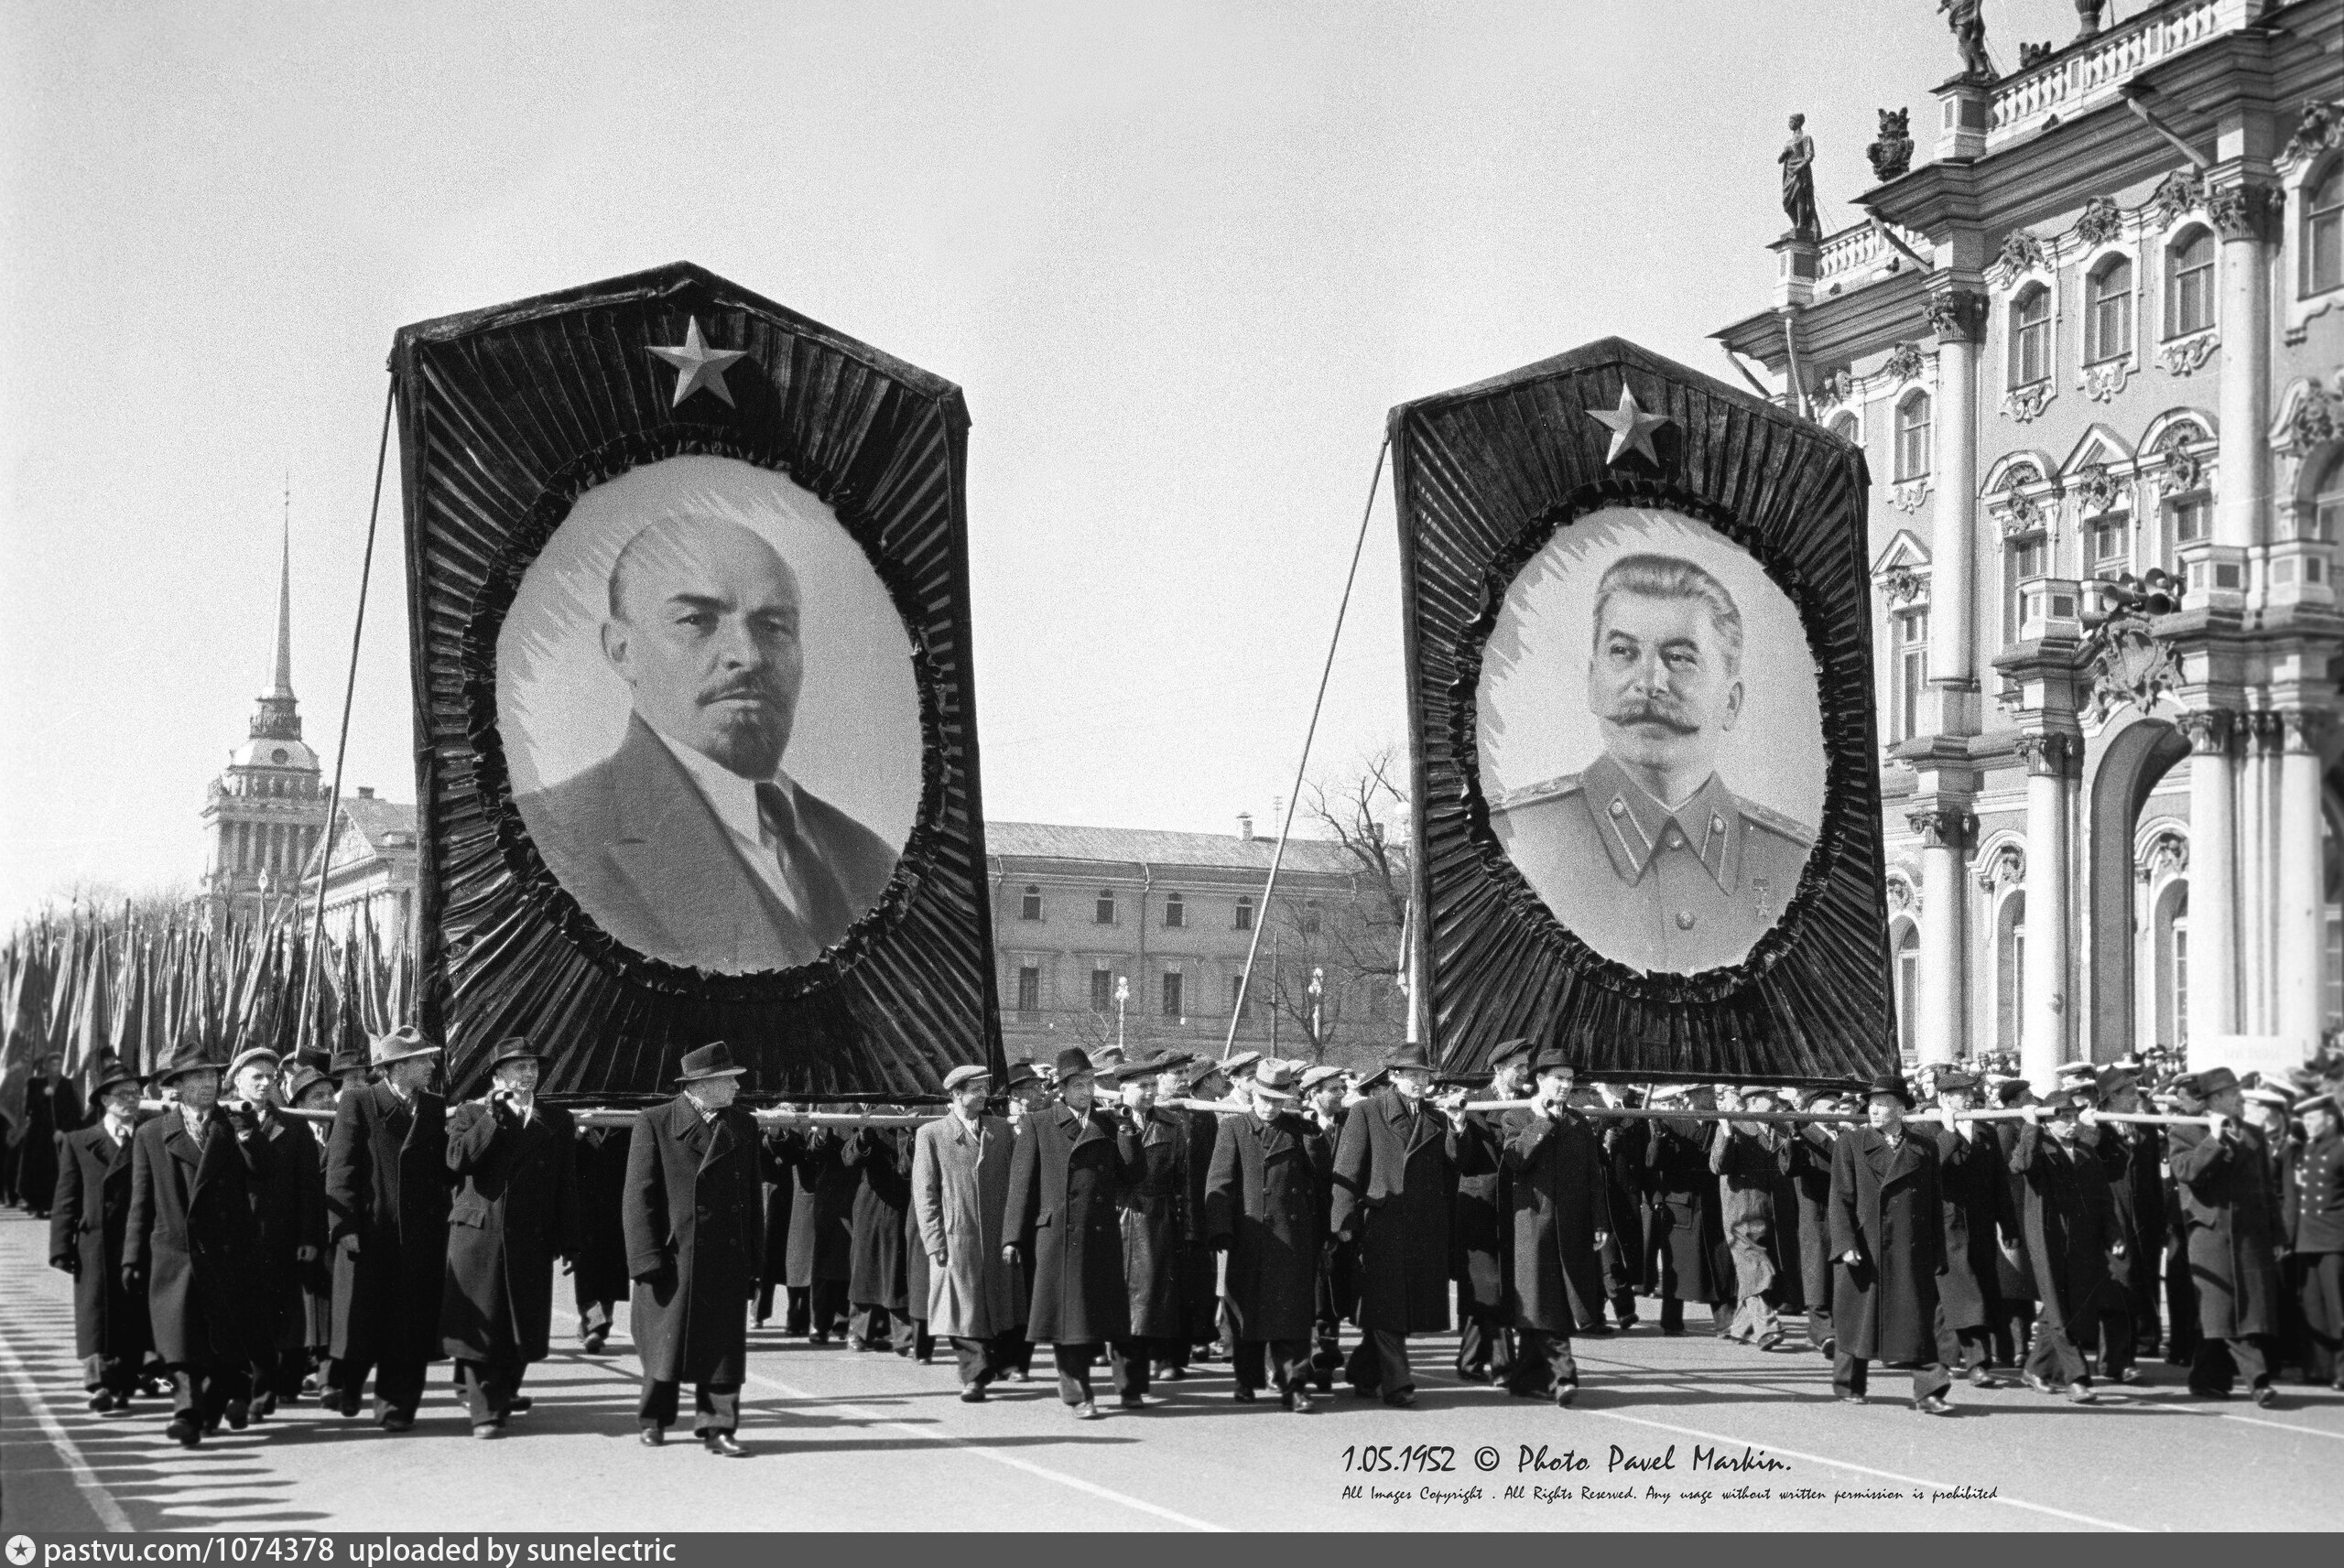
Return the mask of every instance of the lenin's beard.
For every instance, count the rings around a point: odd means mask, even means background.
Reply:
[[[729,681],[699,697],[700,732],[695,742],[702,752],[738,776],[761,783],[776,776],[791,734],[794,719],[793,695],[780,689],[780,682],[770,677],[746,677]]]

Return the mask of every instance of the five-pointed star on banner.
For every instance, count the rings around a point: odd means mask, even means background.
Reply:
[[[649,346],[647,351],[676,368],[678,376],[671,407],[679,406],[690,395],[703,388],[712,392],[730,406],[735,403],[723,379],[724,371],[745,356],[745,351],[712,350],[706,345],[696,316],[689,318],[685,343],[673,347]]]
[[[1617,408],[1613,411],[1588,410],[1589,416],[1612,430],[1612,436],[1606,460],[1607,464],[1617,464],[1627,452],[1634,451],[1658,467],[1659,460],[1651,437],[1659,429],[1674,422],[1669,416],[1644,414],[1632,391],[1623,385]]]

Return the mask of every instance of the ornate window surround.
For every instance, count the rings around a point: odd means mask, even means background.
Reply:
[[[2187,377],[2206,364],[2220,346],[2223,302],[2220,283],[2220,239],[2202,210],[2179,214],[2157,235],[2153,252],[2155,262],[2153,271],[2156,291],[2154,327],[2157,362],[2171,376]],[[2171,337],[2165,335],[2172,284],[2173,264],[2179,241],[2195,230],[2203,230],[2215,243],[2216,260],[2209,292],[2209,325]]]
[[[2083,323],[2078,331],[2078,388],[2092,401],[2104,402],[2120,394],[2143,363],[2144,283],[2145,275],[2137,240],[2114,239],[2094,246],[2078,255],[2076,267]],[[2091,351],[2089,311],[2093,308],[2092,276],[2113,258],[2130,265],[2132,281],[2130,334],[2121,351],[2095,361],[2086,358]]]
[[[2303,293],[2304,269],[2303,243],[2308,197],[2317,177],[2328,173],[2344,155],[2344,99],[2330,103],[2308,103],[2294,135],[2274,163],[2284,200],[2280,271],[2284,304],[2283,341],[2291,346],[2306,341],[2308,321],[2333,308],[2344,308],[2344,288],[2332,288],[2309,297]]]
[[[2060,326],[2067,314],[2061,288],[2060,240],[2046,241],[2023,230],[2005,237],[2002,256],[1987,270],[1986,277],[1993,305],[1994,327],[1990,334],[1992,351],[1998,353],[2003,391],[2000,407],[2003,416],[2023,424],[2035,419],[2056,395],[2060,362]],[[2040,382],[2016,384],[2014,360],[2017,300],[2037,285],[2046,291],[2051,341],[2046,362],[2047,375]]]

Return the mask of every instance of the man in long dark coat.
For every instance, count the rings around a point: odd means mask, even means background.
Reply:
[[[1392,1087],[1353,1106],[1335,1155],[1330,1227],[1338,1236],[1360,1238],[1361,1343],[1348,1361],[1345,1376],[1361,1397],[1380,1396],[1388,1406],[1413,1406],[1416,1397],[1405,1342],[1409,1334],[1445,1333],[1449,1325],[1449,1226],[1460,1161],[1478,1161],[1481,1146],[1461,1141],[1462,1110],[1438,1111],[1427,1103],[1432,1069],[1420,1044],[1400,1046],[1386,1061]]]
[[[629,1271],[635,1283],[631,1308],[632,1332],[644,1371],[638,1414],[640,1442],[657,1447],[678,1417],[681,1383],[695,1385],[695,1433],[712,1454],[739,1458],[748,1452],[736,1442],[740,1387],[745,1377],[748,1306],[754,1291],[760,1217],[761,1143],[754,1119],[734,1102],[740,1075],[726,1044],[717,1041],[685,1054],[678,1073],[679,1095],[639,1114],[631,1140],[623,1209]]]
[[[1644,1173],[1645,1130],[1642,1121],[1612,1119],[1600,1123],[1599,1140],[1605,1164],[1608,1238],[1600,1254],[1605,1294],[1620,1329],[1624,1332],[1641,1321],[1636,1299],[1644,1288],[1647,1254],[1645,1244]],[[1601,1103],[1639,1108],[1644,1098],[1638,1091],[1597,1086]]]
[[[786,1281],[790,1224],[794,1205],[794,1180],[784,1158],[787,1132],[776,1130],[765,1132],[765,1180],[761,1183],[764,1205],[758,1278],[752,1323],[753,1328],[763,1329],[774,1314],[776,1294],[781,1297],[786,1328],[788,1310]],[[581,1184],[584,1179],[584,1132],[581,1129]],[[613,1226],[616,1226],[616,1209],[613,1209]]]
[[[258,1136],[256,1113],[233,1117],[218,1103],[219,1069],[196,1044],[182,1047],[157,1079],[175,1091],[175,1107],[145,1123],[133,1137],[132,1197],[124,1242],[124,1285],[146,1296],[157,1356],[174,1379],[174,1414],[166,1434],[190,1448],[222,1420],[238,1431],[247,1425],[255,1325],[261,1318],[260,1232],[252,1195],[268,1174],[268,1144]]]
[[[509,1415],[526,1409],[518,1393],[527,1365],[549,1354],[554,1260],[576,1258],[578,1240],[574,1120],[568,1111],[538,1103],[535,1094],[543,1058],[525,1037],[500,1042],[492,1056],[490,1094],[455,1107],[447,1122],[447,1167],[457,1183],[450,1215],[447,1271],[440,1314],[441,1346],[453,1360],[476,1439],[500,1434]]]
[[[2025,1360],[2036,1309],[2033,1269],[2024,1255],[2023,1239],[2014,1235],[2011,1243],[1997,1249],[1995,1275],[1995,1300],[2000,1313],[1990,1332],[1994,1363],[2016,1368]],[[2014,1218],[2024,1205],[2024,1178],[2007,1170],[2018,1138],[2019,1122],[2004,1120],[1994,1123],[1994,1134],[2007,1175],[2013,1234],[2018,1230]],[[1990,1082],[1998,1108],[2017,1109],[2035,1101],[2031,1087],[2024,1078]]]
[[[1285,1410],[1308,1413],[1312,1410],[1310,1354],[1328,1214],[1331,1152],[1319,1128],[1295,1111],[1298,1077],[1288,1065],[1262,1061],[1251,1079],[1252,1113],[1230,1117],[1220,1130],[1206,1187],[1206,1228],[1211,1247],[1227,1255],[1226,1296],[1234,1344],[1238,1400],[1250,1401],[1262,1385],[1275,1386]]]
[[[845,1336],[857,1353],[893,1349],[908,1357],[915,1346],[905,1220],[910,1199],[910,1155],[890,1129],[855,1128],[841,1142],[841,1165],[856,1182],[850,1206],[850,1268],[847,1298],[851,1312]]]
[[[2056,1091],[2042,1106],[2030,1106],[2012,1158],[2011,1169],[2024,1183],[2025,1196],[2021,1217],[2024,1255],[2032,1271],[2039,1306],[2023,1377],[2037,1392],[2055,1393],[2063,1389],[2075,1403],[2094,1402],[2087,1351],[2097,1346],[2101,1297],[2110,1288],[2109,1260],[2127,1249],[2128,1239],[2119,1227],[2105,1173],[2095,1152],[2077,1144],[2077,1119],[2086,1101],[2073,1090]]]
[[[602,1354],[613,1324],[615,1303],[630,1292],[622,1209],[631,1141],[630,1124],[589,1126],[579,1129],[574,1145],[579,1242],[571,1277],[582,1351],[591,1356]],[[776,1244],[768,1256],[777,1279],[783,1249]],[[781,1175],[781,1190],[787,1194],[787,1174]]]
[[[323,1180],[319,1141],[306,1123],[283,1115],[277,1104],[280,1056],[266,1046],[253,1046],[238,1054],[230,1065],[229,1079],[237,1102],[255,1112],[259,1137],[269,1144],[269,1174],[255,1192],[261,1242],[260,1320],[253,1325],[255,1351],[252,1411],[256,1420],[298,1399],[308,1370],[308,1317],[304,1281],[322,1259],[326,1232]]]
[[[1507,1136],[1507,1113],[1480,1112],[1466,1115],[1460,1138],[1481,1145],[1472,1160],[1478,1174],[1459,1176],[1451,1228],[1451,1273],[1456,1281],[1459,1341],[1454,1368],[1461,1381],[1503,1383],[1512,1369],[1511,1325],[1505,1314],[1510,1270],[1507,1251],[1512,1223],[1502,1151]],[[1487,1099],[1526,1101],[1528,1098],[1532,1041],[1523,1038],[1501,1042],[1492,1049]]]
[[[2228,1398],[2233,1375],[2246,1379],[2256,1403],[2268,1408],[2277,1402],[2269,1362],[2280,1323],[2269,1157],[2263,1132],[2241,1122],[2238,1079],[2228,1068],[2217,1067],[2194,1076],[2195,1097],[2218,1121],[2216,1131],[2191,1126],[2172,1128],[2170,1167],[2180,1195],[2190,1271],[2197,1283],[2198,1346],[2189,1377],[2190,1392],[2208,1398]]]
[[[1716,1176],[1709,1168],[1709,1124],[1691,1116],[1644,1122],[1646,1178],[1651,1196],[1648,1217],[1649,1273],[1661,1302],[1660,1323],[1664,1336],[1683,1335],[1687,1303],[1710,1307],[1713,1332],[1722,1338],[1731,1328],[1732,1290]],[[1676,1102],[1696,1109],[1711,1108],[1709,1091],[1666,1085],[1654,1095],[1654,1108],[1666,1108],[1664,1102]]]
[[[2344,1390],[2344,1112],[2334,1091],[2323,1091],[2298,1100],[2292,1108],[2304,1126],[2305,1140],[2289,1156],[2283,1181],[2282,1226],[2295,1270],[2305,1336],[2304,1380]]]
[[[318,1213],[317,1256],[299,1269],[300,1331],[298,1373],[287,1368],[280,1359],[279,1396],[289,1378],[297,1393],[315,1390],[329,1361],[332,1330],[332,1276],[324,1204],[324,1166],[339,1091],[333,1080],[307,1065],[296,1070],[286,1091],[288,1104],[293,1110],[323,1113],[287,1119],[310,1140],[307,1154]]]
[[[2015,1247],[2019,1237],[2018,1217],[2013,1203],[2013,1181],[1991,1123],[1960,1119],[1959,1113],[1970,1108],[1978,1079],[1965,1072],[1948,1068],[1937,1076],[1937,1101],[1944,1117],[1932,1135],[1938,1155],[1948,1268],[1939,1281],[1937,1336],[1940,1360],[1955,1374],[1983,1389],[2001,1386],[1991,1370],[1993,1329],[2002,1317],[1998,1268],[2001,1241]]]
[[[1136,1145],[1138,1162],[1122,1199],[1121,1228],[1130,1316],[1128,1336],[1110,1345],[1110,1359],[1120,1403],[1126,1408],[1143,1408],[1155,1365],[1168,1365],[1188,1348],[1183,1280],[1187,1238],[1192,1228],[1190,1176],[1186,1165],[1187,1130],[1155,1108],[1156,1078],[1153,1061],[1121,1065],[1112,1082],[1121,1102],[1112,1113],[1129,1130]]]
[[[375,1419],[388,1432],[412,1428],[429,1363],[442,1357],[440,1324],[446,1260],[449,1199],[444,1099],[428,1087],[440,1050],[409,1025],[372,1041],[369,1054],[382,1081],[343,1094],[327,1151],[325,1184],[330,1241],[334,1249],[334,1333],[322,1400],[354,1417],[368,1372],[374,1372]]]
[[[1181,1277],[1183,1314],[1188,1347],[1171,1362],[1169,1375],[1176,1379],[1184,1378],[1189,1362],[1210,1360],[1219,1337],[1220,1288],[1215,1257],[1209,1245],[1197,1245],[1184,1251]],[[1211,1111],[1189,1109],[1168,1112],[1184,1133],[1183,1165],[1188,1179],[1191,1213],[1202,1216],[1206,1184],[1216,1148],[1221,1117]],[[1231,1093],[1231,1080],[1219,1063],[1208,1058],[1190,1068],[1185,1086],[1187,1098],[1210,1101],[1224,1101]]]
[[[1052,1346],[1060,1397],[1079,1419],[1097,1418],[1091,1381],[1091,1367],[1105,1347],[1130,1336],[1129,1294],[1123,1269],[1120,1201],[1140,1170],[1137,1133],[1094,1106],[1095,1080],[1087,1053],[1070,1046],[1057,1057],[1059,1103],[1029,1116],[1015,1139],[1006,1205],[1006,1234],[1015,1238],[1004,1253],[1024,1258],[1032,1281],[1026,1338]]]
[[[62,1075],[62,1056],[43,1055],[35,1073],[26,1084],[17,1170],[18,1198],[35,1219],[49,1217],[59,1164],[58,1137],[82,1129],[88,1118],[77,1086]]]
[[[99,1072],[92,1095],[103,1112],[94,1125],[62,1137],[51,1212],[50,1264],[75,1278],[76,1354],[81,1359],[92,1411],[126,1411],[152,1340],[145,1298],[124,1286],[124,1249],[133,1191],[134,1149],[141,1090],[139,1076],[110,1060]]]
[[[790,1335],[806,1335],[814,1346],[830,1345],[834,1329],[843,1336],[852,1271],[852,1209],[861,1177],[843,1163],[844,1136],[823,1126],[769,1135],[768,1158],[777,1159],[789,1172],[792,1185],[787,1251],[784,1277],[788,1304],[785,1328]]]
[[[2122,1288],[2129,1321],[2129,1340],[2120,1352],[2104,1347],[2102,1371],[2125,1383],[2138,1380],[2137,1357],[2160,1351],[2160,1268],[2168,1242],[2164,1164],[2165,1146],[2161,1128],[2113,1122],[2100,1125],[2096,1145],[2117,1207],[2137,1239],[2130,1253],[2112,1269],[2111,1277]],[[2129,1061],[2113,1065],[2102,1072],[2100,1087],[2103,1108],[2122,1114],[2143,1110],[2138,1065]]]
[[[1508,1316],[1517,1332],[1516,1358],[1505,1383],[1509,1393],[1570,1404],[1579,1389],[1579,1374],[1570,1341],[1581,1328],[1603,1322],[1601,1249],[1608,1238],[1609,1200],[1603,1152],[1594,1126],[1568,1103],[1575,1074],[1565,1053],[1548,1045],[1536,1058],[1536,1094],[1524,1110],[1506,1113],[1503,1152],[1510,1213]]]
[[[1318,1392],[1331,1392],[1334,1376],[1341,1369],[1340,1324],[1357,1312],[1356,1245],[1336,1239],[1329,1231],[1323,1243],[1315,1297],[1312,1371]],[[1349,1113],[1344,1102],[1348,1080],[1340,1069],[1322,1065],[1305,1073],[1301,1081],[1306,1116],[1325,1143],[1329,1165],[1329,1195],[1331,1199],[1331,1160]]]
[[[1947,1267],[1937,1153],[1934,1142],[1906,1127],[1904,1118],[1913,1102],[1902,1077],[1892,1075],[1872,1080],[1865,1100],[1869,1125],[1844,1133],[1835,1144],[1831,1195],[1830,1236],[1837,1266],[1833,1314],[1837,1346],[1833,1381],[1839,1399],[1859,1403],[1865,1400],[1870,1360],[1912,1368],[1915,1408],[1929,1414],[1949,1413],[1949,1378],[1937,1357],[1935,1329],[1938,1281]]]
[[[1807,1345],[1829,1357],[1837,1355],[1832,1309],[1835,1271],[1830,1241],[1830,1183],[1835,1147],[1844,1124],[1822,1122],[1797,1127],[1783,1147],[1784,1166],[1790,1188],[1802,1297],[1806,1307]],[[1817,1094],[1799,1108],[1819,1112],[1844,1111],[1847,1104],[1837,1095]]]

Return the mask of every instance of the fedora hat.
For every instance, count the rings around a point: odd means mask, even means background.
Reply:
[[[1290,1101],[1297,1098],[1298,1075],[1293,1064],[1274,1060],[1264,1060],[1257,1065],[1252,1079],[1252,1087],[1256,1094],[1280,1100]]]
[[[183,1041],[166,1064],[155,1072],[154,1078],[157,1085],[170,1083],[186,1075],[205,1070],[219,1071],[221,1064],[211,1057],[200,1040],[191,1037]]]
[[[748,1069],[734,1064],[728,1044],[717,1040],[686,1054],[680,1061],[677,1082],[687,1083],[722,1076],[739,1076]]]
[[[379,1067],[403,1060],[439,1054],[440,1047],[427,1041],[413,1025],[404,1025],[372,1040],[370,1049],[371,1065]]]
[[[304,1066],[296,1071],[288,1087],[286,1099],[287,1105],[298,1108],[302,1098],[310,1088],[322,1087],[331,1089],[336,1087],[332,1080],[311,1067]]]
[[[1042,1078],[1034,1063],[1029,1060],[1022,1060],[1009,1066],[1004,1086],[1012,1090],[1028,1084],[1043,1082]]]
[[[143,1081],[139,1076],[124,1065],[119,1057],[109,1054],[99,1062],[91,1093],[92,1099],[102,1098],[111,1089],[122,1084],[140,1085]]]
[[[1416,1043],[1407,1043],[1396,1047],[1386,1058],[1384,1065],[1387,1070],[1413,1070],[1431,1072],[1433,1068],[1423,1045]]]
[[[1870,1080],[1863,1092],[1867,1102],[1873,1098],[1885,1095],[1894,1098],[1907,1109],[1912,1108],[1914,1103],[1910,1090],[1904,1077],[1896,1074],[1877,1075]]]
[[[1062,1083],[1071,1076],[1095,1074],[1096,1069],[1090,1054],[1080,1046],[1070,1046],[1059,1051],[1054,1064],[1056,1076]]]

